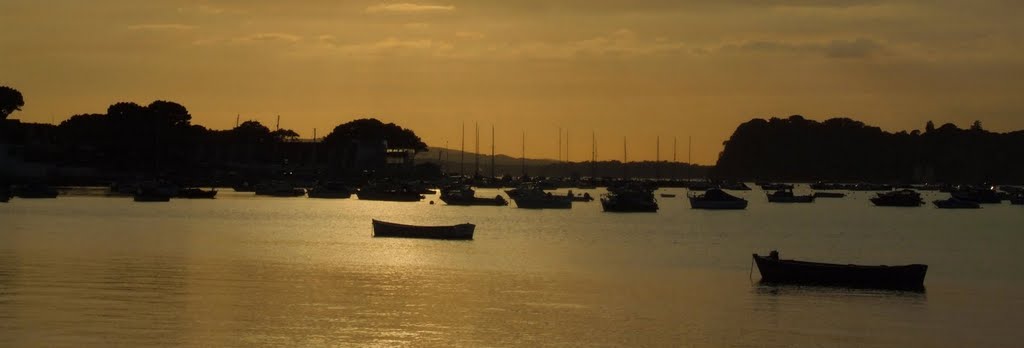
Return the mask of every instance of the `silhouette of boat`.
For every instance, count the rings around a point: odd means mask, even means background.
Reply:
[[[842,198],[846,196],[844,193],[834,192],[815,192],[814,195],[815,198]]]
[[[401,185],[377,184],[369,184],[360,189],[357,194],[359,200],[385,201],[402,202],[417,202],[426,198],[417,191]]]
[[[752,189],[745,184],[741,182],[724,182],[719,185],[720,188],[729,190],[744,191],[748,191]]]
[[[470,206],[505,206],[510,203],[501,195],[497,195],[493,198],[475,197],[475,190],[467,185],[453,187],[443,188],[441,190],[440,200],[449,205]]]
[[[717,186],[709,182],[703,181],[690,181],[685,185],[688,190],[693,191],[703,191],[708,190],[713,188],[717,188]]]
[[[301,188],[297,188],[286,182],[282,181],[271,181],[257,185],[254,191],[256,195],[276,197],[296,197],[305,195],[305,190]]]
[[[783,189],[770,193],[766,194],[768,201],[774,203],[810,203],[815,200],[815,196],[811,195],[795,195],[792,189]]]
[[[795,187],[791,184],[779,183],[763,183],[760,186],[763,190],[770,191],[788,190],[787,189],[791,190]]]
[[[609,193],[601,198],[602,209],[606,212],[657,212],[659,207],[652,190],[638,185],[629,185],[621,187],[609,187]]]
[[[876,197],[871,198],[870,200],[874,205],[879,206],[912,207],[922,206],[924,203],[919,193],[913,190],[905,189],[902,190],[878,193]]]
[[[937,208],[950,209],[977,209],[981,207],[979,203],[974,201],[966,200],[958,198],[954,196],[944,200],[936,200],[932,202]]]
[[[984,204],[997,204],[1002,202],[1003,198],[998,193],[998,192],[990,188],[966,187],[961,188],[950,192],[953,198],[954,197],[961,200],[971,201]]]
[[[676,197],[676,194],[668,193],[663,193],[659,195],[664,198],[672,198]]]
[[[927,269],[927,265],[917,264],[894,266],[879,265],[875,266],[833,264],[779,259],[778,251],[773,251],[767,256],[760,256],[755,253],[753,258],[761,274],[762,282],[772,283],[804,284],[861,288],[871,288],[905,290],[924,290],[923,284]]]
[[[140,187],[137,192],[133,196],[133,200],[136,202],[170,202],[172,195],[165,190],[155,187]]]
[[[570,209],[572,206],[572,200],[569,196],[557,195],[543,191],[540,187],[530,184],[521,185],[515,189],[506,191],[506,192],[515,203],[518,208],[531,209]]]
[[[574,202],[590,202],[594,200],[594,198],[588,193],[584,193],[581,195],[575,195],[570,189],[567,194],[568,197]]]
[[[185,188],[178,191],[174,198],[195,199],[214,199],[218,191],[214,189],[208,190],[203,190],[199,188]]]
[[[692,209],[728,210],[738,210],[745,209],[748,203],[745,199],[731,195],[720,189],[708,189],[704,194],[689,193],[688,196]]]
[[[7,203],[12,197],[9,186],[7,185],[0,185],[0,203]]]
[[[1016,205],[1024,205],[1024,193],[1018,193],[1012,196],[1011,196],[1010,200],[1011,204]]]
[[[307,192],[308,198],[338,199],[350,198],[352,194],[352,189],[339,182],[328,182],[317,184]]]
[[[236,192],[256,192],[256,186],[255,186],[248,182],[242,182],[232,186],[232,189]]]
[[[42,184],[28,184],[24,185],[15,186],[12,191],[13,196],[16,197],[26,199],[48,199],[57,198],[59,192],[54,188],[48,185]]]
[[[374,237],[392,237],[415,238],[462,240],[472,240],[476,225],[468,223],[446,226],[429,226],[407,225],[381,221],[374,219],[372,221]]]

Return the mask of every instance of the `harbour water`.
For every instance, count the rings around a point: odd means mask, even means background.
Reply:
[[[971,210],[873,207],[867,199],[874,193],[855,192],[842,199],[819,199],[813,204],[768,204],[761,190],[738,193],[751,201],[745,211],[702,211],[689,209],[684,189],[661,189],[679,196],[659,199],[659,213],[614,214],[601,212],[599,202],[575,203],[571,210],[528,210],[511,207],[447,207],[434,196],[418,203],[257,197],[224,189],[215,200],[173,200],[168,203],[134,203],[132,199],[69,194],[54,200],[15,199],[0,206],[0,346],[574,346],[775,347],[1018,347],[1024,344],[1024,265],[1024,207],[1002,204]],[[889,264],[928,263],[925,293],[758,285],[750,254],[779,249],[782,257],[840,263]],[[454,241],[372,238],[371,219],[418,224],[476,223],[475,241]],[[925,193],[925,201],[944,197],[942,193]],[[480,189],[479,196],[494,196],[499,191]],[[573,190],[598,196],[601,190]]]

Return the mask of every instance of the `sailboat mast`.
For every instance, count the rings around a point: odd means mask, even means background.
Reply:
[[[522,134],[522,149],[521,162],[521,166],[522,176],[524,177],[526,176],[525,161],[525,129]]]
[[[627,169],[628,155],[626,138],[624,135],[623,140],[624,159],[623,162],[623,179],[625,180],[628,176],[628,167]]]
[[[656,161],[655,165],[656,175],[656,179],[660,179],[660,165],[661,167],[660,158],[660,136],[656,136]]]
[[[479,176],[480,172],[479,165],[479,126],[477,122],[475,125],[475,167],[474,176]]]
[[[562,130],[559,126],[558,133],[558,162],[561,162],[562,160],[561,156],[562,150],[562,145],[561,138]]]
[[[462,126],[460,154],[460,176],[464,176],[464,170],[465,140],[465,124],[463,121]]]
[[[673,140],[673,169],[672,173],[673,179],[677,179],[677,173],[678,169],[676,167],[677,158],[676,160],[677,144],[677,139],[674,135]]]
[[[591,170],[591,177],[592,181],[595,177],[596,175],[596,133],[592,131],[592,147]]]
[[[570,145],[569,138],[569,131],[570,130],[566,129],[566,134],[565,155],[565,159],[567,163],[571,162],[569,158],[569,143]]]
[[[691,171],[693,166],[692,159],[692,136],[689,136],[688,143],[688,156],[687,171],[687,175],[688,179],[692,178],[692,171]]]
[[[495,145],[495,135],[494,126],[492,123],[492,136],[491,157],[491,178],[495,178]]]

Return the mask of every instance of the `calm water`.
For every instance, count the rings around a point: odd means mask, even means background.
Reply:
[[[643,346],[714,347],[1020,347],[1024,342],[1024,265],[1018,257],[1024,249],[1024,206],[988,205],[977,211],[948,211],[932,208],[878,208],[866,201],[872,193],[854,193],[844,199],[821,199],[810,205],[768,204],[761,190],[740,193],[752,201],[747,211],[690,211],[683,189],[666,189],[680,196],[660,199],[661,211],[655,214],[602,214],[599,203],[575,203],[572,210],[522,210],[511,207],[452,207],[441,204],[256,197],[222,190],[217,199],[142,204],[127,198],[63,196],[55,200],[16,200],[0,206],[0,346]],[[760,286],[750,278],[752,252],[765,253],[778,248],[783,257],[849,263],[888,264],[929,263],[925,293]],[[371,238],[371,218],[421,224],[476,223],[476,239],[469,242]],[[481,196],[493,196],[497,190],[479,190]],[[927,192],[926,200],[941,197]]]

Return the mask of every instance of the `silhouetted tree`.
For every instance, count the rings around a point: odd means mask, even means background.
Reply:
[[[935,130],[935,126],[933,122],[930,120],[928,121],[927,122],[925,128],[925,132],[931,132]]]
[[[418,152],[427,150],[426,144],[412,131],[401,127],[392,123],[385,124],[378,120],[373,118],[369,119],[360,119],[342,124],[334,128],[331,133],[324,138],[325,143],[337,145],[345,145],[354,141],[372,142],[387,141],[388,146],[394,148],[403,148],[412,149]]]
[[[973,122],[970,128],[970,130],[975,131],[983,131],[982,124],[980,120],[977,120]]]
[[[19,111],[24,105],[24,100],[22,94],[17,90],[13,88],[5,86],[0,86],[0,120],[4,120],[15,111]]]

